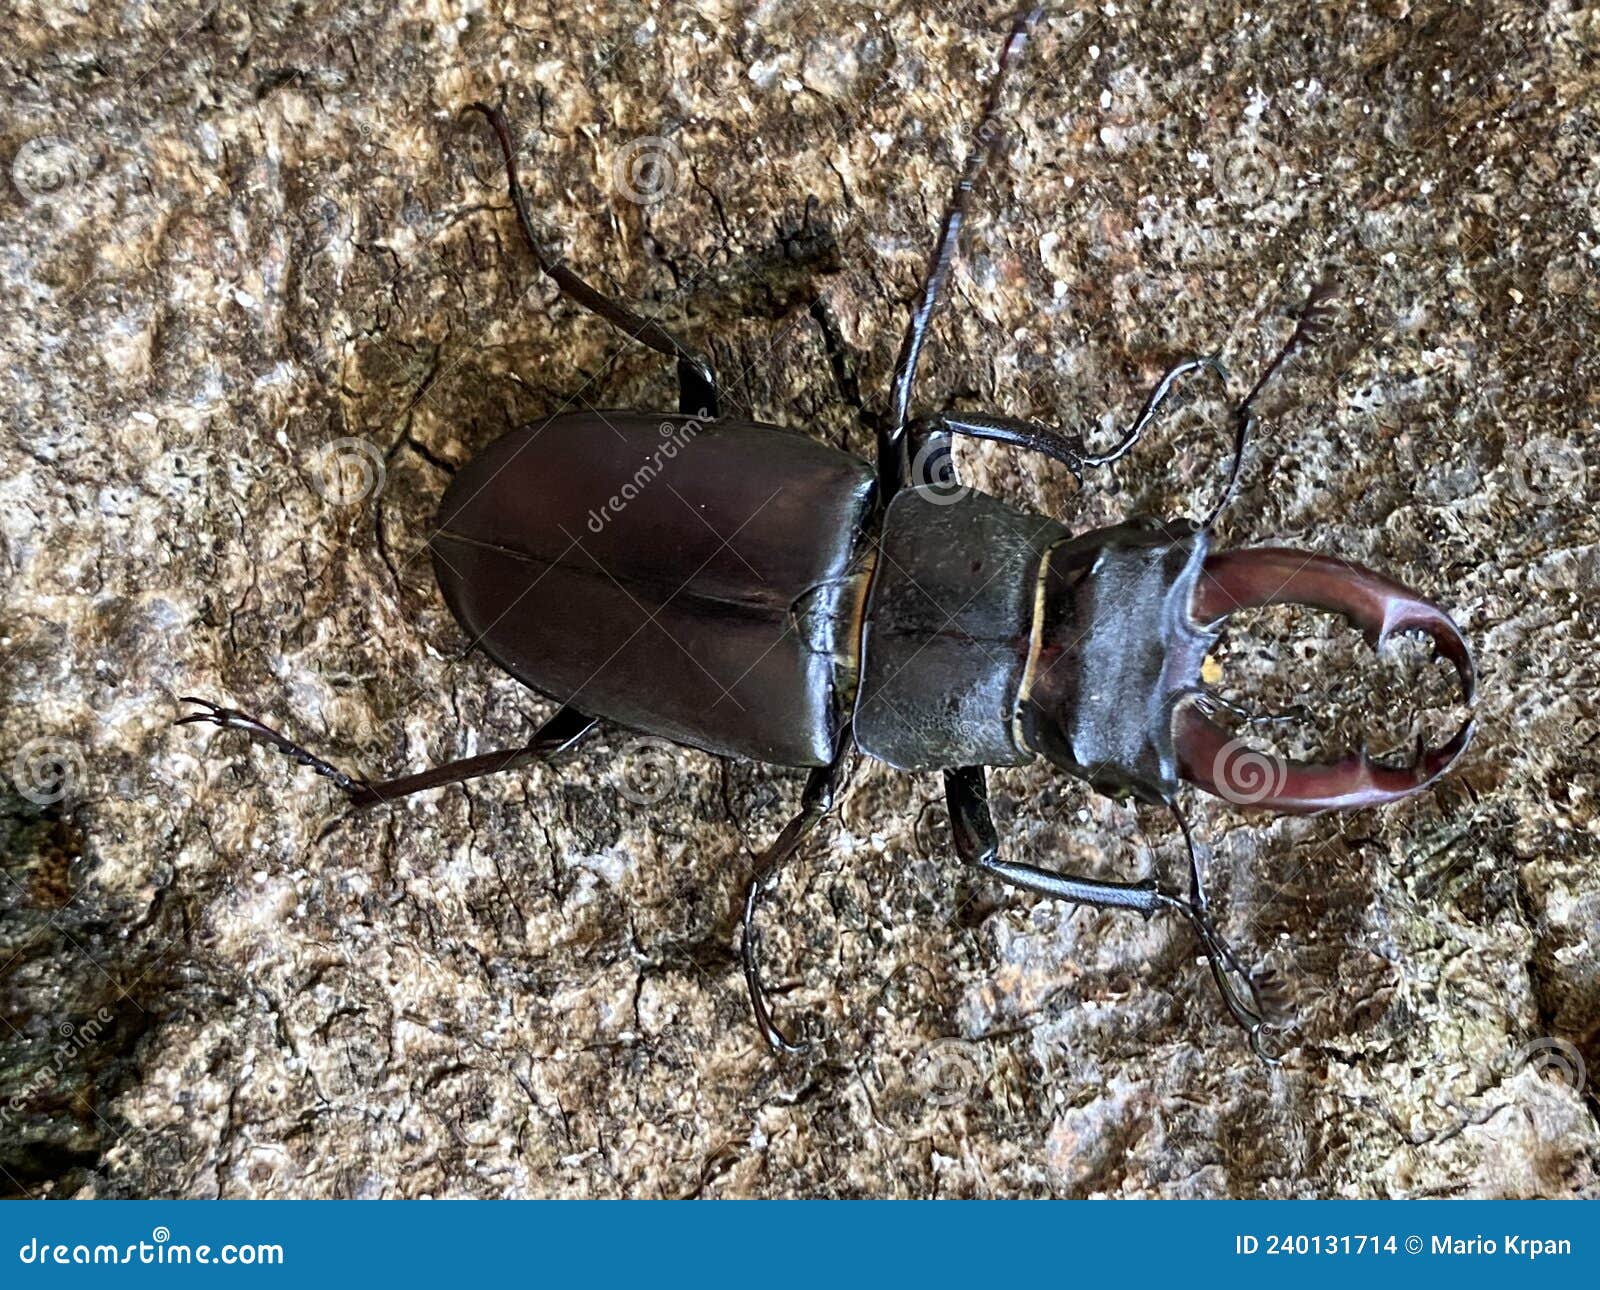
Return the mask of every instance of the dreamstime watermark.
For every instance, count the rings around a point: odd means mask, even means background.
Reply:
[[[629,141],[613,159],[612,176],[616,187],[630,201],[642,205],[661,200],[676,192],[684,160],[682,150],[671,140],[658,136],[640,136]]]
[[[12,778],[18,794],[38,806],[47,806],[59,802],[73,792],[85,776],[85,760],[80,745],[59,736],[40,736],[23,745],[12,759]]]
[[[1507,1064],[1508,1072],[1529,1067],[1537,1073],[1553,1073],[1559,1082],[1581,1094],[1587,1086],[1587,1074],[1586,1065],[1580,1052],[1570,1041],[1557,1037],[1541,1037],[1524,1045],[1512,1054]]]
[[[1551,437],[1541,437],[1524,444],[1507,458],[1511,490],[1523,500],[1538,505],[1582,500],[1587,478],[1587,470],[1581,452],[1573,445]]]
[[[997,118],[984,117],[976,120],[965,120],[955,123],[953,129],[956,137],[966,142],[971,149],[1000,154],[1012,137],[1004,122]]]
[[[87,170],[87,162],[83,154],[64,137],[53,135],[41,135],[24,142],[14,156],[11,165],[11,179],[18,192],[31,204],[43,204],[60,199],[81,181]]]
[[[1257,748],[1239,739],[1232,739],[1218,750],[1211,767],[1213,784],[1218,795],[1237,805],[1256,805],[1281,793],[1288,781],[1288,766],[1285,760],[1271,752]]]
[[[959,1039],[948,1038],[936,1041],[918,1055],[914,1070],[915,1078],[926,1102],[934,1106],[949,1107],[970,1101],[983,1083],[982,1068],[976,1051],[973,1046]]]
[[[91,1017],[80,1024],[69,1021],[62,1022],[57,1028],[58,1042],[52,1047],[47,1061],[36,1068],[12,1093],[0,1109],[0,1125],[8,1125],[28,1112],[29,1103],[39,1095],[53,1088],[74,1058],[86,1051],[113,1021],[113,1015],[108,1008],[102,1007]]]
[[[19,1262],[29,1265],[95,1265],[118,1266],[139,1264],[168,1266],[196,1264],[247,1265],[282,1265],[286,1259],[282,1244],[246,1244],[226,1243],[216,1247],[206,1244],[172,1243],[170,1228],[159,1224],[151,1230],[150,1239],[124,1245],[112,1243],[61,1242],[33,1237],[18,1249]]]
[[[1257,134],[1236,139],[1222,147],[1212,161],[1213,182],[1220,197],[1228,204],[1240,207],[1258,207],[1274,199],[1281,193],[1285,180],[1283,155],[1277,147]]]
[[[1558,138],[1574,137],[1584,141],[1600,144],[1600,119],[1587,113],[1577,112],[1566,115],[1555,125],[1554,136]]]
[[[623,749],[618,789],[623,798],[637,805],[655,805],[670,795],[677,783],[678,765],[675,748],[669,741],[654,737],[642,737],[631,742]]]
[[[648,487],[712,419],[704,412],[684,419],[664,420],[659,427],[661,441],[650,455],[634,472],[631,479],[597,509],[591,507],[585,523],[590,532],[597,535],[603,532],[610,520],[619,516],[631,502],[641,495]]]
[[[937,435],[926,438],[913,457],[910,463],[908,483],[921,499],[935,505],[952,505],[960,502],[972,493],[972,489],[960,483],[956,475],[949,437]]]
[[[312,456],[310,465],[313,487],[330,505],[345,506],[358,504],[382,492],[386,479],[386,467],[382,451],[365,439],[346,437],[334,440],[318,449]]]
[[[250,44],[254,34],[253,23],[245,5],[238,0],[222,0],[215,10],[211,23],[212,29],[222,40],[238,49],[242,49]]]

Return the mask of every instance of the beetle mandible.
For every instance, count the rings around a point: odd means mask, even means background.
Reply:
[[[677,364],[679,414],[582,411],[511,430],[457,472],[442,500],[430,546],[442,595],[467,635],[503,670],[562,705],[525,745],[378,782],[347,774],[251,716],[207,701],[183,719],[240,731],[325,776],[359,808],[558,756],[604,721],[723,755],[809,770],[800,811],[759,858],[745,893],[740,957],[758,1029],[775,1049],[801,1048],[775,1023],[757,970],[756,896],[834,804],[853,748],[903,771],[942,773],[957,854],[1007,883],[1081,906],[1183,916],[1193,928],[1226,1007],[1258,1051],[1275,1018],[1258,980],[1215,927],[1177,792],[1184,781],[1216,793],[1230,747],[1200,670],[1227,617],[1238,609],[1293,602],[1345,614],[1378,647],[1395,632],[1422,632],[1455,667],[1468,705],[1475,679],[1469,646],[1446,613],[1389,578],[1337,559],[1277,547],[1212,552],[1209,529],[1237,484],[1258,393],[1327,323],[1326,288],[1315,288],[1292,335],[1233,413],[1233,461],[1222,500],[1203,522],[1137,520],[1074,536],[1060,524],[974,491],[949,506],[928,481],[947,469],[952,435],[1022,446],[1066,464],[1078,479],[1125,456],[1183,375],[1221,368],[1214,357],[1189,358],[1170,369],[1115,447],[1099,454],[1058,428],[992,415],[911,416],[916,371],[975,183],[998,135],[1003,87],[1041,14],[1021,13],[1001,48],[976,138],[957,182],[904,335],[874,464],[785,428],[722,418],[716,377],[706,357],[651,320],[593,287],[543,248],[528,213],[504,110],[475,103],[496,133],[524,246],[565,295]],[[1076,876],[1003,858],[986,799],[986,767],[1024,765],[1039,756],[1105,794],[1171,808],[1189,845],[1189,889]],[[1428,787],[1462,754],[1473,734],[1470,718],[1452,739],[1400,769],[1354,754],[1332,764],[1288,763],[1253,803],[1268,811],[1307,812],[1381,805]],[[647,487],[670,470],[670,487]]]

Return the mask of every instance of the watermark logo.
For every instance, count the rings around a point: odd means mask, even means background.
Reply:
[[[666,740],[645,736],[630,743],[623,751],[618,790],[623,798],[637,805],[654,805],[665,799],[675,788],[678,776],[678,767],[675,747]]]
[[[282,1265],[285,1260],[284,1246],[277,1244],[224,1244],[218,1247],[173,1242],[171,1230],[163,1224],[152,1228],[149,1239],[123,1245],[103,1241],[92,1246],[84,1242],[42,1241],[35,1236],[19,1248],[18,1257],[21,1264],[130,1266],[136,1264],[167,1266],[199,1265]]]
[[[962,1040],[951,1038],[938,1040],[920,1053],[915,1068],[916,1080],[926,1102],[934,1106],[949,1107],[969,1102],[983,1083],[981,1066],[974,1048]]]
[[[34,1068],[29,1078],[13,1089],[11,1095],[0,1109],[0,1125],[6,1125],[29,1112],[29,1104],[38,1096],[55,1087],[56,1081],[78,1056],[85,1052],[114,1020],[109,1009],[103,1007],[80,1024],[69,1021],[62,1021],[56,1028],[61,1040],[52,1047],[48,1060]]]
[[[1213,160],[1213,181],[1219,196],[1229,205],[1248,208],[1259,207],[1274,199],[1281,193],[1285,180],[1284,159],[1280,150],[1257,134],[1237,139],[1224,146]]]
[[[1558,1037],[1541,1037],[1521,1047],[1513,1054],[1509,1063],[1510,1068],[1530,1068],[1540,1074],[1551,1073],[1560,1082],[1577,1092],[1583,1092],[1587,1085],[1587,1070],[1582,1055],[1573,1043]]]
[[[253,24],[245,5],[236,0],[224,0],[215,11],[212,21],[212,28],[219,37],[228,44],[238,49],[244,49],[253,39]]]
[[[311,458],[310,469],[314,489],[330,504],[338,506],[356,505],[381,492],[386,480],[386,468],[382,452],[375,445],[364,439],[348,437],[335,440],[318,449]]]
[[[1288,767],[1285,761],[1273,753],[1254,747],[1239,739],[1233,739],[1218,750],[1212,766],[1212,781],[1219,796],[1237,805],[1254,805],[1280,794],[1286,785],[1288,777]]]
[[[676,192],[684,159],[681,149],[670,140],[657,136],[641,136],[628,142],[613,160],[612,176],[617,189],[630,201],[643,206],[658,201]]]
[[[87,171],[87,161],[81,152],[64,137],[53,135],[42,135],[29,140],[20,147],[12,160],[11,177],[18,192],[30,203],[43,204],[61,199],[82,180]]]
[[[953,505],[965,499],[973,490],[960,484],[957,478],[949,440],[941,435],[929,438],[921,445],[911,461],[908,482],[921,499],[936,505]]]
[[[660,442],[627,482],[598,508],[590,508],[585,526],[595,535],[602,533],[611,520],[619,516],[633,500],[637,499],[698,434],[711,419],[705,412],[688,418],[664,420],[658,428]]]
[[[64,799],[82,782],[85,774],[85,762],[82,751],[76,743],[57,736],[41,736],[30,741],[19,749],[12,762],[12,778],[20,795],[39,806],[51,805]]]
[[[1511,490],[1522,500],[1538,505],[1582,500],[1587,478],[1587,471],[1581,452],[1573,445],[1550,437],[1540,437],[1522,446],[1507,459]]]

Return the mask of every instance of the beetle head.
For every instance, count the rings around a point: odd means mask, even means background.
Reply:
[[[1399,584],[1355,564],[1278,547],[1211,554],[1206,530],[1188,522],[1133,521],[1061,542],[1046,554],[1038,581],[1031,651],[1019,711],[1019,734],[1026,747],[1109,795],[1169,804],[1184,780],[1237,803],[1287,813],[1379,805],[1422,790],[1444,773],[1466,748],[1474,730],[1470,719],[1442,748],[1419,750],[1411,766],[1395,767],[1375,762],[1364,751],[1324,765],[1272,760],[1249,754],[1210,718],[1200,670],[1231,612],[1278,603],[1298,603],[1345,614],[1377,648],[1393,633],[1411,631],[1424,633],[1457,669],[1466,702],[1473,697],[1474,675],[1469,648],[1448,615]]]
[[[1046,552],[1038,580],[1030,656],[1020,712],[1021,738],[1028,748],[1109,795],[1151,802],[1171,801],[1179,784],[1179,765],[1172,733],[1174,709],[1199,686],[1201,662],[1217,637],[1194,623],[1186,611],[1205,559],[1206,533],[1186,525],[1174,532],[1147,522],[1136,521],[1065,540]]]

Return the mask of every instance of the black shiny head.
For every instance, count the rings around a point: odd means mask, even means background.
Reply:
[[[1187,520],[1167,522],[1136,520],[1062,542],[1047,553],[1039,578],[1034,647],[1020,705],[1019,734],[1029,749],[1110,796],[1163,805],[1172,801],[1180,784],[1180,764],[1172,733],[1176,706],[1200,690],[1202,662],[1218,636],[1195,622],[1189,608],[1207,555],[1207,533]]]

